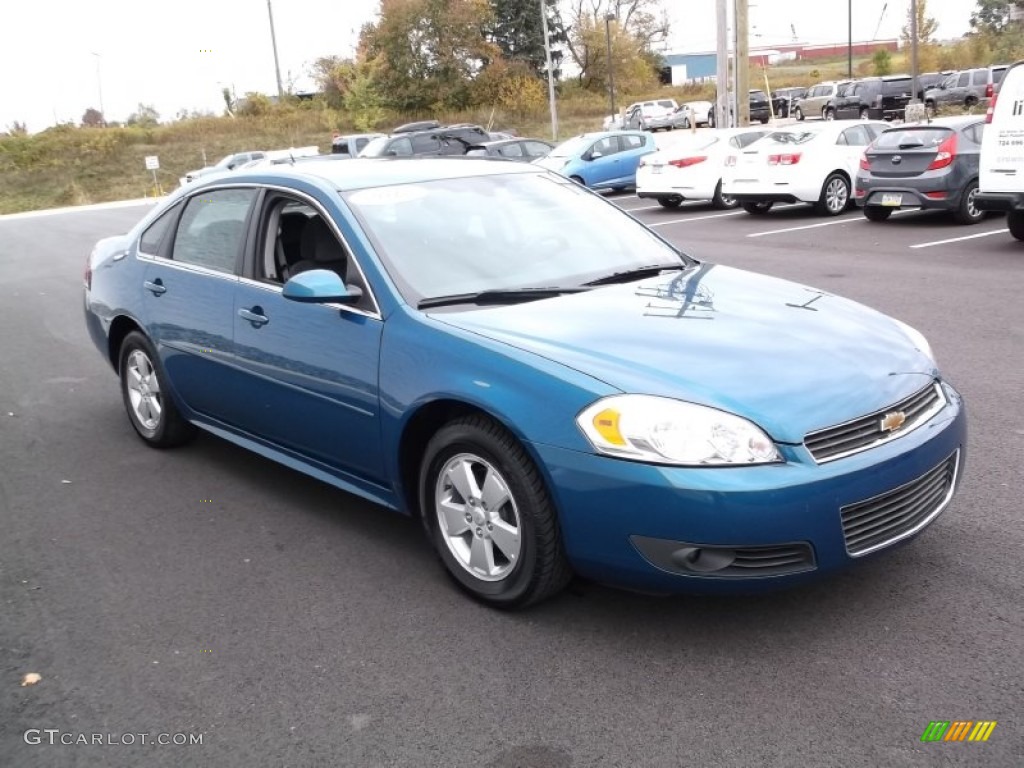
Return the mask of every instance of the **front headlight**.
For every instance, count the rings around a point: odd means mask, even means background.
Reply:
[[[909,325],[897,319],[893,318],[897,324],[907,336],[914,346],[931,360],[933,364],[936,363],[935,357],[932,349],[926,338],[921,332]]]
[[[577,423],[594,448],[602,454],[641,461],[693,466],[762,464],[781,461],[781,457],[771,439],[758,427],[745,419],[713,408],[662,397],[643,395],[616,395],[601,399],[584,410],[577,416]]]

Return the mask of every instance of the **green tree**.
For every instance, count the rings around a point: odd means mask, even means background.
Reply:
[[[466,108],[471,103],[471,84],[488,63],[500,57],[498,47],[485,39],[482,31],[493,25],[493,12],[488,0],[381,0],[379,20],[363,26],[360,38],[358,64],[371,66],[372,86],[385,106],[393,110],[410,113]]]
[[[629,91],[628,82],[645,81],[649,84],[654,81],[658,58],[653,52],[654,45],[665,40],[669,31],[669,24],[661,0],[568,0],[566,24],[568,50],[579,71],[579,83],[589,89],[603,89],[607,87],[607,44],[604,30],[610,31],[613,49],[612,57],[613,75],[618,91],[621,82],[622,90]],[[615,19],[609,23],[605,21],[610,15]]]
[[[999,35],[1012,26],[1020,26],[1019,14],[1024,10],[1024,0],[977,0],[977,9],[971,14],[970,25],[976,32]]]
[[[336,109],[342,108],[348,90],[352,82],[357,77],[357,65],[353,59],[336,56],[325,56],[315,60],[311,69],[311,75],[316,82],[329,107]]]
[[[493,21],[484,32],[485,38],[495,44],[506,61],[524,64],[539,77],[546,73],[546,59],[543,24],[539,0],[490,0]],[[563,54],[556,47],[566,41],[566,35],[557,6],[557,0],[544,0],[548,31],[552,46],[552,64],[558,77],[557,69]]]
[[[130,115],[126,121],[127,125],[147,127],[155,127],[159,122],[160,115],[152,105],[147,105],[139,103],[135,112]]]
[[[104,125],[104,119],[102,113],[97,109],[90,107],[85,110],[81,122],[84,127],[99,127]]]
[[[872,63],[875,76],[882,76],[891,74],[892,69],[891,62],[892,57],[889,51],[883,48],[879,48],[872,56]]]

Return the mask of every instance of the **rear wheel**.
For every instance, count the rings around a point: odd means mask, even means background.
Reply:
[[[746,202],[742,203],[742,207],[748,214],[755,215],[762,215],[767,213],[772,207],[774,203],[767,201],[758,201],[756,202]]]
[[[864,216],[869,220],[875,222],[885,221],[892,215],[892,209],[878,206],[865,206],[863,210]]]
[[[1014,238],[1020,241],[1024,241],[1024,211],[1008,211],[1007,218],[1007,222],[1010,233]]]
[[[682,122],[682,128],[685,129],[689,129],[691,128],[691,124],[689,118],[684,118]]]
[[[867,120],[869,117],[869,112],[868,108],[861,108],[859,114],[860,120]]]
[[[670,196],[657,198],[657,202],[664,208],[669,209],[674,209],[679,208],[683,201],[682,197],[678,195],[672,195]]]
[[[720,179],[716,187],[712,201],[713,207],[720,209],[731,209],[735,208],[740,204],[735,199],[722,193],[722,182]]]
[[[815,210],[819,215],[835,216],[841,214],[849,204],[850,198],[850,184],[846,177],[839,173],[833,173],[828,177],[823,185],[819,199],[815,204]]]
[[[962,193],[960,203],[958,207],[954,212],[954,218],[958,223],[966,225],[975,224],[981,221],[984,217],[984,212],[977,207],[976,202],[976,198],[978,191],[978,181],[972,181],[967,186]]]
[[[834,110],[830,107],[823,108],[822,116],[824,120],[834,120],[835,116]]]
[[[936,109],[934,101],[925,101],[925,113],[927,118],[930,119],[934,118],[936,114]]]
[[[560,591],[572,576],[562,543],[556,512],[541,475],[521,444],[499,424],[484,416],[471,416],[453,421],[437,432],[427,445],[420,473],[421,508],[432,542],[449,575],[463,589],[477,599],[497,607],[518,607],[539,601]]]
[[[978,104],[978,99],[973,96],[968,96],[965,100],[965,107],[970,110]]]
[[[183,444],[194,436],[195,428],[181,416],[170,396],[166,378],[153,345],[141,332],[133,331],[126,336],[122,344],[119,356],[119,370],[123,400],[132,426],[147,445],[156,448],[168,448]]]

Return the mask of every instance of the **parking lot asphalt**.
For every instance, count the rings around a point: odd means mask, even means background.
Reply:
[[[1024,301],[1024,247],[1002,232],[998,218],[965,228],[928,214],[905,214],[875,225],[854,212],[828,220],[795,206],[757,217],[696,204],[666,212],[630,193],[608,197],[696,257],[797,280],[862,301],[913,324],[930,338],[945,375],[966,395],[972,434],[960,495],[920,538],[815,586],[756,598],[660,597],[633,594],[585,583],[525,613],[500,613],[468,601],[446,579],[414,523],[206,435],[184,449],[161,453],[142,446],[123,413],[116,377],[88,341],[81,318],[82,269],[93,240],[129,228],[145,207],[0,220],[0,303],[4,307],[0,377],[0,766],[480,766],[486,768],[581,768],[585,766],[1018,766],[1024,764],[1024,587],[1020,457],[1024,444]],[[26,729],[59,729],[62,735],[186,733],[204,740],[192,746],[61,744],[26,744]],[[932,720],[997,720],[988,743],[921,743],[921,734]],[[36,686],[20,685],[27,672],[42,675]]]

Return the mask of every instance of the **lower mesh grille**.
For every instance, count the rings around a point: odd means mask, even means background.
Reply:
[[[863,555],[891,544],[920,530],[939,514],[952,496],[958,470],[959,450],[920,477],[898,488],[868,500],[841,508],[842,525],[847,551],[852,556]]]

